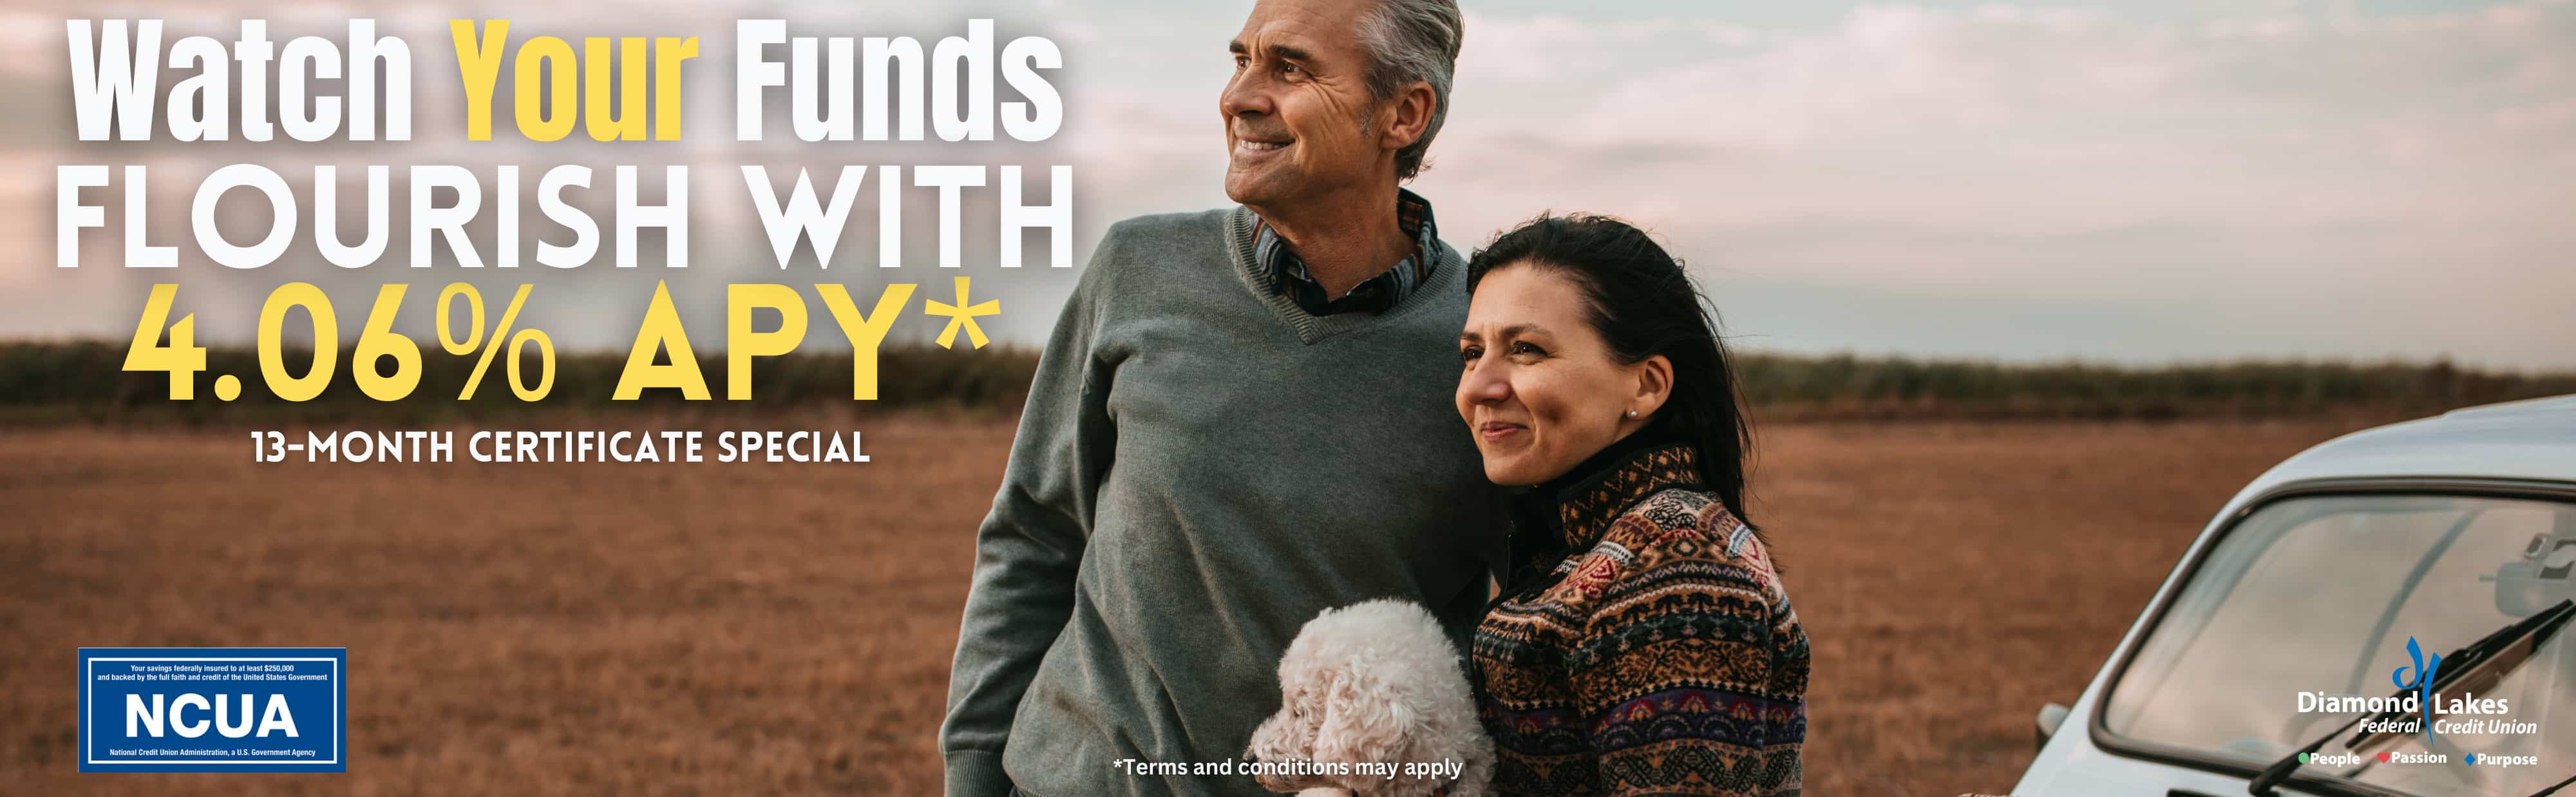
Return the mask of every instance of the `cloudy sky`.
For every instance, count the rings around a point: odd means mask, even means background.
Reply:
[[[1615,213],[1654,229],[1692,265],[1740,347],[1794,351],[2142,363],[2239,358],[2436,358],[2507,368],[2576,368],[2576,0],[2493,3],[2212,1],[1870,4],[1693,2],[1470,2],[1452,115],[1416,188],[1434,201],[1448,241],[1469,250],[1515,220],[1545,209]],[[748,223],[737,162],[830,169],[840,164],[1065,163],[1077,169],[1077,257],[1117,217],[1221,205],[1222,138],[1214,103],[1247,2],[1053,2],[880,10],[846,2],[457,4],[429,9],[304,4],[260,7],[80,4],[83,16],[164,16],[220,34],[246,13],[329,32],[347,16],[379,16],[415,50],[419,139],[406,145],[84,145],[73,142],[61,8],[8,14],[5,98],[26,111],[0,125],[10,182],[1,212],[25,246],[0,254],[0,336],[130,335],[146,285],[175,275],[115,268],[117,225],[91,233],[83,269],[52,268],[54,164],[155,163],[156,225],[185,214],[191,174],[243,160],[294,173],[312,164],[509,163],[691,163],[696,210],[686,305],[718,337],[722,281],[914,281],[939,294],[953,273],[930,268],[928,195],[908,206],[907,267],[776,270]],[[732,19],[775,16],[806,34],[948,36],[969,16],[998,17],[1000,39],[1044,34],[1065,50],[1066,131],[1043,145],[731,145]],[[692,77],[688,145],[462,144],[445,17],[510,15],[524,35],[701,35],[706,53]],[[245,336],[269,287],[298,278],[326,282],[353,328],[372,284],[434,285],[461,275],[385,264],[349,273],[307,260],[239,273],[187,258],[182,249],[183,306],[200,312],[201,339]],[[622,345],[657,274],[602,268],[476,277],[491,285],[536,278],[547,293],[531,311],[561,343]],[[1070,274],[999,271],[971,244],[967,270],[1006,301],[996,336],[1025,343],[1044,335]],[[873,266],[873,211],[861,210],[841,246]],[[969,241],[989,238],[989,216],[969,211]]]

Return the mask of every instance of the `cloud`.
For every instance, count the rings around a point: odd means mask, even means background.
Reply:
[[[2113,305],[2142,324],[2205,328],[2188,339],[2102,336],[2040,325],[1991,356],[2141,359],[2279,354],[2440,356],[2515,365],[2576,365],[2576,320],[2548,310],[2551,297],[2576,293],[2565,213],[2575,195],[2576,5],[2561,1],[2392,17],[2265,7],[2243,18],[2153,19],[2100,9],[1859,7],[1828,27],[1728,35],[1684,24],[1613,27],[1554,17],[1471,20],[1456,114],[1434,153],[1445,164],[1423,180],[1456,230],[1496,227],[1544,206],[1615,212],[1654,226],[1704,265],[1703,278],[1920,296],[1923,311],[1823,335],[1765,329],[1821,346],[1904,352],[1954,320],[1944,311],[1965,300]]]
[[[1452,114],[1418,188],[1436,202],[1446,238],[1465,249],[1540,209],[1616,212],[1655,229],[1699,270],[1749,338],[1802,349],[2162,361],[2180,357],[2452,355],[2470,363],[2576,367],[2576,319],[2560,306],[2576,289],[2576,224],[2576,0],[2538,0],[2431,12],[2364,14],[2349,3],[2211,2],[2059,7],[1867,5],[1761,21],[1723,6],[1645,3],[1577,14],[1470,14]],[[1048,33],[1066,50],[1067,130],[1045,147],[962,154],[969,162],[1072,163],[1078,168],[1077,258],[1119,217],[1225,204],[1216,94],[1225,79],[1223,47],[1248,4],[1054,3],[1003,15],[1002,36]],[[126,334],[139,289],[99,268],[60,274],[39,251],[0,258],[0,334]],[[779,166],[922,161],[884,146],[789,150],[728,144],[730,61],[713,50],[692,107],[693,148],[675,155],[707,167],[709,191],[730,191],[730,164],[750,158]],[[657,9],[661,24],[729,40],[729,18],[843,10],[796,32],[946,35],[964,9],[847,12],[848,5],[735,3]],[[58,20],[38,13],[35,55],[0,63],[0,92],[35,110],[0,127],[42,143],[68,140]],[[594,159],[599,153],[455,146],[452,118],[423,106],[424,144],[392,159],[372,150],[317,148],[306,157],[346,164],[492,158],[521,163]],[[23,239],[50,240],[50,164],[59,154],[22,148],[11,154],[37,190],[11,186]],[[1031,278],[1014,289],[1001,336],[1034,341],[1069,281]],[[412,31],[422,102],[439,96],[441,34]],[[577,20],[528,12],[528,30],[582,30]],[[204,305],[237,320],[252,315],[257,296]],[[200,148],[175,155],[295,161],[275,151],[212,154]],[[555,321],[608,329],[630,317]]]

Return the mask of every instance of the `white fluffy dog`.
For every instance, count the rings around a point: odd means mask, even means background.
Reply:
[[[1323,774],[1260,772],[1256,779],[1271,791],[1300,793],[1304,797],[1428,797],[1446,790],[1451,797],[1484,796],[1494,765],[1493,744],[1481,728],[1458,653],[1429,611],[1411,602],[1383,598],[1325,611],[1306,624],[1287,650],[1277,670],[1283,694],[1282,709],[1255,729],[1246,758],[1270,766],[1295,762],[1318,762]]]

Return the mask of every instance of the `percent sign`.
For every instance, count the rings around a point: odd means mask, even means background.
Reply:
[[[436,319],[442,347],[451,355],[464,355],[475,351],[480,345],[480,356],[458,398],[462,400],[471,399],[495,356],[506,347],[508,354],[508,381],[514,394],[523,401],[538,401],[549,393],[555,377],[555,353],[549,337],[541,331],[531,328],[510,334],[516,318],[534,287],[526,282],[520,285],[490,335],[489,345],[484,345],[485,305],[476,287],[469,283],[454,282],[444,288],[438,300]],[[530,342],[535,343],[540,354],[539,383],[533,388],[526,387],[521,374],[522,349]],[[454,298],[462,295],[471,314],[466,329],[469,336],[460,342],[454,337],[451,312]]]

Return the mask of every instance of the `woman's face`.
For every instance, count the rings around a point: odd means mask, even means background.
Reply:
[[[1535,485],[1560,475],[1643,424],[1661,404],[1670,384],[1668,362],[1658,355],[1636,364],[1621,364],[1587,318],[1583,288],[1556,269],[1517,262],[1488,271],[1475,289],[1459,344],[1463,370],[1454,400],[1482,455],[1485,475],[1499,485]]]

